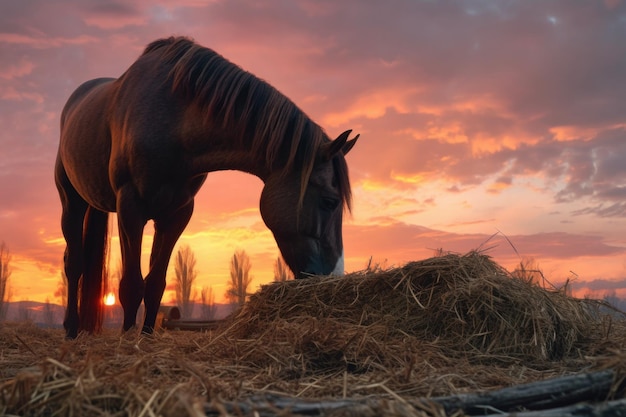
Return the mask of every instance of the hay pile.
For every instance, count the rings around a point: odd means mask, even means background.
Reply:
[[[395,269],[354,273],[342,278],[319,278],[266,285],[237,313],[224,322],[220,328],[209,333],[165,332],[149,337],[108,332],[100,336],[82,336],[74,341],[63,341],[61,332],[20,325],[0,327],[0,414],[39,415],[90,415],[169,416],[219,414],[227,401],[244,402],[262,393],[314,399],[381,398],[390,400],[368,408],[372,415],[394,415],[397,405],[415,398],[487,390],[588,370],[613,368],[621,375],[626,375],[626,324],[599,313],[597,302],[574,299],[559,291],[549,291],[524,280],[514,278],[485,255],[473,251],[465,256],[447,255],[405,265]],[[436,415],[436,411],[414,410],[414,415]]]
[[[423,342],[436,342],[449,353],[514,357],[524,361],[560,359],[566,357],[587,341],[587,337],[598,325],[597,304],[569,297],[563,291],[549,291],[522,279],[516,279],[485,255],[474,251],[464,256],[448,255],[410,263],[400,268],[372,273],[357,273],[335,278],[316,278],[267,286],[253,296],[244,308],[234,319],[236,329],[244,338],[275,337],[277,328],[292,323],[306,332],[309,338],[319,334],[329,338],[346,342],[344,349],[359,345],[358,339],[374,338],[381,343],[402,340],[412,336]],[[353,338],[339,335],[343,333],[354,334]]]

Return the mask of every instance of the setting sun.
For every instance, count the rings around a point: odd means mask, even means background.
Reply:
[[[116,297],[115,297],[114,293],[110,292],[104,296],[104,304],[108,306],[114,305],[116,301]]]

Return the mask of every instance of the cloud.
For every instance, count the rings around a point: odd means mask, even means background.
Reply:
[[[515,235],[507,236],[497,233],[489,235],[481,233],[465,234],[454,233],[398,222],[381,222],[377,224],[364,226],[356,225],[346,225],[344,233],[345,245],[357,253],[407,261],[430,256],[438,249],[460,253],[489,248],[488,254],[501,259],[516,259],[520,256],[541,259],[547,258],[564,260],[587,256],[614,256],[626,254],[626,246],[615,246],[607,243],[599,236],[578,235],[563,232],[541,233],[529,235]]]
[[[626,203],[616,203],[612,204],[601,204],[590,207],[586,207],[582,209],[574,210],[571,215],[577,216],[590,214],[605,218],[622,217],[626,217]]]
[[[57,48],[66,45],[82,45],[97,42],[97,38],[93,36],[83,35],[72,37],[48,37],[37,35],[27,35],[15,33],[0,33],[0,43],[4,43],[14,45],[28,46],[37,49]]]
[[[626,143],[623,139],[626,135],[626,129],[621,128],[608,130],[591,141],[574,141],[573,145],[563,151],[562,158],[565,169],[563,173],[567,181],[565,187],[556,195],[557,201],[568,201],[587,196],[591,197],[597,209],[591,211],[605,217],[610,213],[615,213],[619,215],[619,211],[605,211],[599,208],[607,205],[618,206],[624,195],[624,184],[626,184],[626,167],[621,161],[621,157],[626,151]],[[578,214],[590,211],[585,209],[577,211]]]
[[[0,78],[8,80],[16,78],[22,77],[31,73],[34,67],[34,62],[23,59],[16,64],[14,63],[4,62],[0,63]]]
[[[110,1],[105,3],[98,3],[88,7],[84,17],[85,23],[90,26],[95,26],[102,29],[119,29],[128,26],[142,26],[146,24],[149,17],[140,11],[133,7],[132,3],[126,2],[122,3],[120,2]]]
[[[593,291],[597,291],[604,290],[606,291],[622,289],[626,289],[626,278],[616,279],[618,280],[606,279],[580,280],[576,280],[572,283],[574,287],[578,289],[585,288]]]
[[[173,34],[189,35],[267,81],[288,96],[334,137],[348,127],[363,136],[347,158],[355,191],[354,217],[347,223],[345,240],[356,269],[371,255],[389,258],[391,263],[429,256],[438,248],[463,252],[484,244],[496,227],[513,231],[509,237],[520,253],[559,261],[596,263],[622,256],[626,185],[626,127],[622,116],[626,103],[626,11],[621,1],[571,3],[567,0],[546,3],[518,0],[507,2],[460,1],[438,2],[399,0],[390,5],[370,0],[273,2],[169,0],[155,4],[147,0],[97,2],[36,0],[28,2],[3,2],[0,8],[0,146],[0,235],[21,258],[56,266],[61,255],[58,197],[52,180],[60,112],[68,96],[82,81],[101,76],[120,76],[151,40]],[[196,212],[186,233],[200,241],[203,232],[211,231],[223,258],[241,238],[256,248],[256,265],[266,265],[263,256],[274,258],[275,247],[258,214],[258,199],[262,184],[258,179],[241,174],[211,173],[197,199]],[[516,256],[506,239],[498,238],[498,259],[513,260]]]
[[[0,100],[9,101],[29,101],[33,102],[37,104],[42,104],[44,101],[44,97],[40,94],[32,92],[19,91],[12,87],[6,87],[2,86],[4,87],[0,87]],[[6,77],[8,79],[10,78]]]

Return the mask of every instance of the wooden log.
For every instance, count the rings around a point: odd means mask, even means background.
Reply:
[[[199,320],[163,320],[162,324],[162,328],[169,330],[196,331],[207,331],[216,329],[224,320],[205,320],[207,321]]]
[[[626,399],[616,400],[598,403],[581,403],[567,406],[543,410],[523,411],[508,413],[503,413],[489,414],[482,417],[626,417]]]
[[[499,390],[474,394],[463,394],[446,397],[433,398],[430,400],[441,404],[447,412],[462,410],[467,414],[484,414],[485,407],[506,411],[523,409],[532,410],[539,410],[553,408],[585,401],[602,401],[606,400],[613,384],[614,373],[610,370],[590,373],[585,373],[556,378],[505,388]]]
[[[535,382],[483,393],[438,397],[396,400],[368,398],[364,399],[310,400],[272,395],[252,397],[246,401],[222,404],[218,407],[207,406],[205,410],[208,416],[223,415],[224,410],[228,413],[266,417],[282,415],[287,412],[291,415],[316,416],[339,413],[354,415],[366,414],[366,410],[393,409],[395,415],[412,415],[418,410],[427,410],[430,415],[456,415],[460,412],[469,416],[494,416],[538,417],[542,416],[551,417],[561,416],[568,417],[593,417],[626,416],[626,399],[606,401],[611,392],[615,374],[611,370],[573,375]],[[623,395],[623,387],[619,387],[616,394]]]

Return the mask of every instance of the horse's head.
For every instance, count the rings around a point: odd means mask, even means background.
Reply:
[[[301,195],[301,176],[294,173],[290,175],[275,174],[266,179],[264,188],[261,196],[260,209],[264,222],[273,233],[283,257],[298,279],[311,275],[325,275],[332,274],[344,275],[343,258],[342,221],[344,206],[350,202],[350,190],[347,169],[344,156],[354,145],[358,137],[348,140],[350,131],[346,131],[335,140],[322,145],[319,150],[304,193]]]

